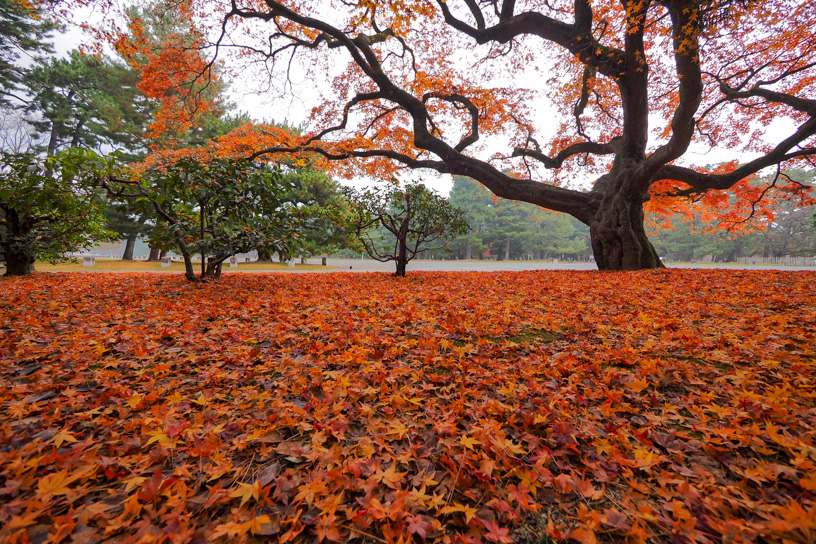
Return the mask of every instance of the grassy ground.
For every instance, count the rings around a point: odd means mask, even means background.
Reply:
[[[41,272],[153,272],[184,272],[184,265],[180,262],[173,262],[170,267],[162,267],[160,262],[150,262],[137,260],[131,261],[124,261],[120,259],[112,259],[96,258],[94,267],[85,267],[82,261],[53,264],[38,261],[35,265],[35,270]],[[328,268],[320,265],[298,264],[293,268],[285,264],[264,262],[239,263],[237,268],[232,268],[227,261],[222,268],[225,273],[237,271],[277,271],[296,270],[300,271],[319,270],[324,270]],[[193,261],[196,272],[200,270],[200,262]]]

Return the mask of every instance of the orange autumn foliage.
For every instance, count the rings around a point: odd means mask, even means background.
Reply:
[[[174,9],[175,28],[161,29],[167,34],[159,37],[149,36],[143,20],[134,15],[128,17],[126,31],[118,28],[107,37],[117,52],[135,69],[140,71],[140,81],[137,87],[149,99],[159,104],[145,135],[154,140],[165,140],[158,148],[173,148],[179,134],[183,134],[195,126],[197,121],[213,107],[213,93],[211,89],[219,85],[219,79],[202,51],[207,41],[194,21],[190,12],[182,7]]]
[[[253,157],[261,151],[273,148],[294,149],[294,151],[281,151],[271,154],[261,154],[260,160],[270,162],[303,165],[308,161],[319,166],[325,164],[320,158],[297,150],[304,138],[290,129],[257,123],[246,123],[223,136],[210,140],[206,146],[174,148],[164,148],[154,149],[143,161],[133,166],[137,172],[154,168],[162,168],[180,161],[193,159],[202,162],[223,158],[236,159]]]
[[[180,276],[121,274],[44,274],[0,281],[0,540],[11,543],[44,541],[281,542],[508,542],[534,535],[582,541],[808,541],[816,538],[816,395],[816,277],[810,272],[670,270],[628,273],[554,272],[492,273],[416,273],[404,281],[382,274],[231,275],[216,284],[189,285]]]

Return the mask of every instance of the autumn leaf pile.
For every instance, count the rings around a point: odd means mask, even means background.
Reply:
[[[810,273],[672,270],[651,272],[414,273],[403,279],[378,274],[231,275],[213,284],[193,285],[174,275],[44,274],[0,281],[0,539],[4,542],[549,542],[566,538],[584,542],[813,542],[816,537],[816,275]]]

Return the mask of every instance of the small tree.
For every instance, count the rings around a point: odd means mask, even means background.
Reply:
[[[258,249],[288,254],[297,234],[291,212],[280,203],[280,175],[262,165],[245,160],[214,159],[205,163],[185,159],[165,168],[151,170],[131,181],[119,180],[107,185],[110,194],[118,198],[131,198],[152,206],[160,222],[151,234],[151,243],[167,249],[171,247],[177,248],[185,263],[185,276],[191,281],[220,276],[223,262],[234,254]],[[202,255],[200,277],[196,276],[191,258],[196,252]]]
[[[446,240],[467,232],[468,227],[462,210],[454,207],[444,198],[433,193],[420,183],[412,182],[401,189],[395,183],[384,190],[368,189],[360,191],[345,187],[344,192],[350,208],[346,221],[370,257],[381,262],[396,261],[396,276],[405,277],[407,263],[421,251],[439,249],[445,246]],[[390,235],[386,236],[379,228],[385,229]]]
[[[108,240],[112,236],[105,228],[104,202],[95,183],[99,177],[111,173],[113,166],[92,152],[78,149],[71,149],[58,155],[43,159],[27,154],[3,154],[0,158],[0,250],[6,262],[6,275],[25,275],[29,273],[35,260],[42,259],[52,262],[66,260],[66,254],[89,246],[96,242]]]

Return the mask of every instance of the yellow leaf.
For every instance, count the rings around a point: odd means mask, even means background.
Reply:
[[[624,384],[633,391],[637,393],[641,392],[649,386],[649,382],[644,378],[632,382]]]
[[[409,429],[401,422],[397,422],[392,424],[390,429],[387,434],[390,435],[397,435],[398,438],[401,439],[407,434]]]
[[[124,481],[126,485],[125,490],[126,492],[130,492],[134,488],[141,485],[147,479],[140,476],[134,476],[129,479]]]
[[[467,522],[470,522],[475,516],[477,512],[476,508],[470,506],[457,503],[455,503],[452,505],[446,506],[439,511],[440,514],[443,514],[460,512],[464,514]]]
[[[262,515],[251,520],[242,525],[242,529],[244,532],[248,531],[254,534],[267,534],[268,530],[267,526],[271,525],[271,518],[267,515]]]
[[[396,472],[395,470],[396,462],[389,467],[389,468],[384,471],[380,470],[376,471],[374,475],[375,480],[384,484],[389,487],[394,488],[396,483],[400,482],[403,476],[405,476],[408,472]]]
[[[35,524],[37,518],[42,512],[42,510],[37,510],[39,511],[30,512],[20,516],[13,516],[9,522],[7,528],[12,530],[26,527]]]
[[[478,439],[465,436],[460,437],[460,443],[468,449],[473,449],[473,446],[481,444],[481,443]]]
[[[501,437],[497,437],[493,439],[495,445],[500,451],[509,452],[517,455],[521,455],[525,453],[525,449],[520,446],[515,444],[514,445],[513,440]]]
[[[82,514],[90,519],[100,515],[106,512],[114,507],[114,505],[109,504],[102,502],[96,502],[82,508]]]
[[[40,479],[37,487],[38,491],[38,495],[45,497],[53,495],[62,495],[68,492],[68,486],[73,480],[73,478],[69,477],[66,470],[62,470],[62,471],[48,475]]]
[[[251,498],[257,501],[259,497],[259,486],[257,482],[252,484],[240,483],[238,485],[238,489],[235,490],[228,496],[232,498],[241,498],[241,507]]]
[[[58,447],[61,447],[62,444],[66,442],[74,443],[78,440],[71,434],[66,431],[62,430],[59,433],[53,436],[51,441]]]
[[[146,444],[148,445],[154,442],[158,441],[162,447],[166,447],[171,441],[170,437],[164,433],[162,429],[156,429],[145,433],[151,437]]]

